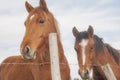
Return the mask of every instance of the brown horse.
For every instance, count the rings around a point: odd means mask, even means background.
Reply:
[[[49,46],[48,37],[49,33],[53,33],[51,32],[57,33],[58,39],[58,47],[59,57],[60,67],[61,79],[64,80],[69,80],[70,76],[70,71],[68,63],[66,58],[64,54],[64,53],[60,39],[60,33],[58,28],[56,19],[54,17],[50,11],[49,13],[49,11],[46,4],[45,0],[40,0],[40,2],[39,6],[35,8],[33,7],[32,7],[27,1],[25,5],[27,10],[29,14],[26,21],[25,20],[25,24],[26,30],[25,35],[21,44],[20,50],[22,55],[22,57],[20,56],[13,56],[6,59],[5,59],[1,65],[0,74],[0,80],[52,80],[51,77],[50,60]]]
[[[79,62],[80,74],[82,78],[91,79],[93,78],[94,74],[94,68],[96,65],[96,70],[102,75],[103,79],[99,79],[102,80],[106,79],[105,75],[102,70],[102,66],[108,64],[111,66],[111,70],[112,69],[114,74],[117,79],[118,80],[120,80],[120,69],[119,62],[120,64],[119,58],[120,58],[118,50],[117,50],[113,48],[109,45],[104,43],[101,38],[96,35],[94,35],[94,31],[92,27],[90,25],[87,31],[79,32],[74,26],[73,31],[73,33],[76,38],[75,45],[76,46],[74,46],[77,53],[78,61]]]

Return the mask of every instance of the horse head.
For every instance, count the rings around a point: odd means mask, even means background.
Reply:
[[[79,66],[79,72],[80,76],[84,79],[90,79],[91,80],[93,77],[93,70],[92,65],[93,67],[92,63],[93,65],[93,60],[95,57],[95,53],[94,38],[93,39],[94,30],[93,29],[90,25],[87,31],[79,32],[76,28],[75,26],[72,31],[73,31],[73,34],[75,38],[75,43],[74,47],[77,53],[78,62]]]
[[[36,57],[36,53],[37,49],[42,47],[42,46],[45,42],[46,39],[47,41],[48,35],[49,33],[53,32],[57,32],[56,25],[56,19],[55,21],[54,17],[50,11],[49,13],[49,11],[46,4],[45,0],[40,0],[39,6],[34,8],[32,5],[27,2],[25,3],[26,9],[29,14],[24,24],[25,24],[26,31],[22,42],[21,45],[20,50],[23,58],[26,59],[35,59]]]

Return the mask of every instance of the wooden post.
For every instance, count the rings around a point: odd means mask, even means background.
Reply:
[[[102,65],[102,69],[105,74],[105,75],[107,79],[108,80],[117,80],[109,64],[107,64],[103,66]]]
[[[60,72],[59,61],[59,57],[58,54],[59,56],[58,51],[58,47],[57,43],[58,45],[57,40],[57,34],[55,33],[50,33],[49,36],[49,41],[50,55],[51,69],[52,76],[52,80],[61,80]]]

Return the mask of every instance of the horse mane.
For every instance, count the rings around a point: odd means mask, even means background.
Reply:
[[[108,44],[104,43],[102,40],[102,38],[101,38],[96,35],[94,35],[95,47],[96,52],[98,55],[99,52],[103,52],[104,54],[104,47],[106,47],[109,52],[109,55],[110,53],[118,64],[119,64],[119,52]]]
[[[96,54],[99,54],[100,52],[104,52],[104,44],[103,39],[99,37],[96,35],[95,34],[93,38],[94,38],[95,45],[94,43],[95,47]]]
[[[52,13],[48,11],[47,13],[49,16],[49,13],[52,17],[54,26],[57,32],[57,34],[60,40],[60,30],[58,26],[58,23],[56,19]],[[52,23],[51,22],[51,24],[52,24]]]
[[[61,39],[60,34],[60,30],[58,26],[58,23],[56,19],[51,12],[47,12],[50,13],[51,17],[52,16],[55,29],[56,29],[57,34],[59,38],[60,39]]]
[[[60,29],[59,29],[57,20],[54,18],[55,27],[58,35],[59,39],[61,39],[60,33]]]
[[[105,44],[110,54],[114,57],[115,61],[119,64],[119,52],[108,44]]]

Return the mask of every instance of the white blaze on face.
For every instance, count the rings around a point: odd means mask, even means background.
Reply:
[[[85,49],[88,43],[88,39],[82,39],[80,43],[79,44],[82,48],[82,56],[83,66],[85,63],[86,57],[85,53]]]
[[[36,15],[32,15],[30,18],[31,21],[35,16]]]

